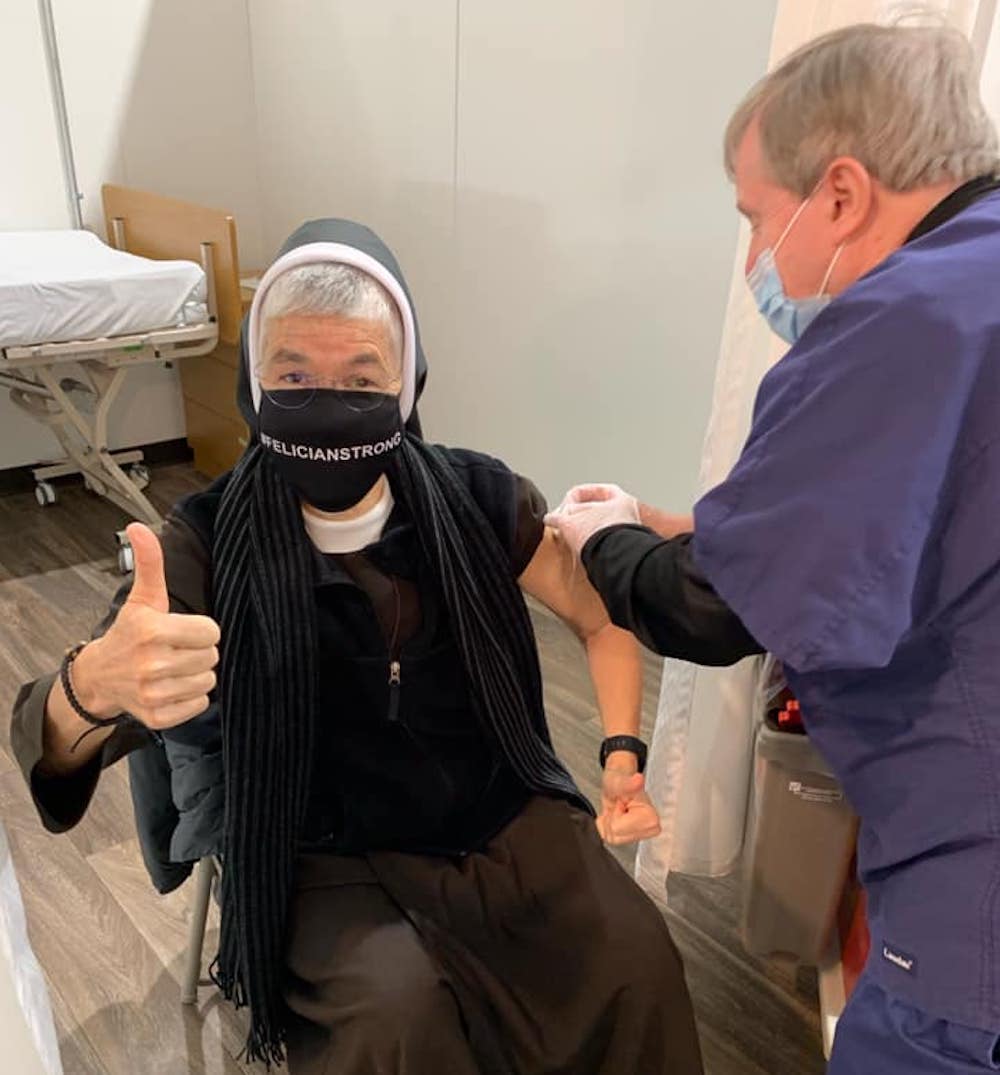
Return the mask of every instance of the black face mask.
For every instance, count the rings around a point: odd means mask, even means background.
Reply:
[[[385,473],[404,436],[398,397],[380,393],[304,388],[262,394],[258,416],[259,438],[283,478],[310,504],[323,511],[343,511],[357,504]]]

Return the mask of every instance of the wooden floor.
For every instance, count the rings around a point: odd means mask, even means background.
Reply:
[[[69,484],[54,507],[39,510],[31,492],[0,496],[0,818],[8,835],[27,913],[32,945],[48,978],[66,1075],[173,1075],[264,1070],[237,1062],[246,1024],[210,987],[202,990],[198,1008],[184,1008],[178,1000],[189,899],[188,885],[165,898],[152,891],[140,858],[124,766],[107,771],[85,821],[69,834],[53,838],[42,830],[9,750],[8,714],[19,684],[56,667],[64,647],[89,633],[120,581],[114,565],[114,532],[124,524],[120,511]],[[742,951],[736,934],[736,881],[673,878],[664,912],[684,958],[698,1016],[708,1075],[815,1075],[822,1071],[815,975],[778,962],[751,958]],[[544,613],[535,619],[545,673],[548,713],[558,748],[588,795],[596,794],[596,753],[601,734],[580,648],[562,625]],[[151,494],[161,508],[205,484],[187,465],[155,468]],[[656,662],[649,660],[645,713],[647,731],[655,706]],[[205,953],[213,951],[217,936],[214,909]]]

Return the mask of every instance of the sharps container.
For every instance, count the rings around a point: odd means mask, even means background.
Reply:
[[[856,841],[857,821],[832,773],[803,730],[794,701],[781,712],[770,711],[757,732],[754,756],[754,785],[744,860],[743,941],[749,952],[760,955],[787,953],[807,964],[818,964],[826,950],[851,864]]]

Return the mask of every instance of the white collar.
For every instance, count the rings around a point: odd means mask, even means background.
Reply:
[[[349,519],[333,519],[321,517],[302,510],[307,534],[318,550],[325,554],[342,554],[358,551],[378,541],[381,537],[395,503],[388,481],[384,485],[383,495],[375,505],[362,515]]]

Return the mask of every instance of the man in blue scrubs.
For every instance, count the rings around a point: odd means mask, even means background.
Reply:
[[[759,307],[774,329],[793,345],[760,386],[749,440],[730,477],[699,502],[692,525],[648,509],[614,486],[577,487],[548,521],[579,551],[613,618],[661,653],[721,664],[766,648],[782,660],[812,737],[836,771],[861,820],[859,870],[868,895],[872,948],[867,969],[841,1020],[830,1067],[832,1075],[916,1075],[1000,1070],[1000,189],[996,133],[981,104],[971,52],[959,35],[939,29],[856,26],[820,39],[794,55],[753,90],[731,121],[726,141],[728,167],[753,234],[746,270]]]

